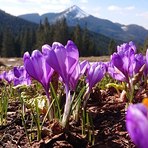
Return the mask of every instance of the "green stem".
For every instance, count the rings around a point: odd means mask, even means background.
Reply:
[[[65,129],[67,127],[68,123],[68,121],[71,109],[72,99],[70,93],[70,91],[68,85],[65,85],[66,95],[66,101],[65,105],[64,110],[62,121],[62,125]]]

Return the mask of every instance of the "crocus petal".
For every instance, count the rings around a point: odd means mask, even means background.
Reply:
[[[80,62],[80,67],[81,75],[85,74],[90,66],[88,61],[87,60],[83,60],[85,61]]]
[[[26,78],[20,77],[22,78],[15,78],[14,81],[14,86],[23,85],[31,85],[31,79],[30,78]]]
[[[71,90],[75,90],[79,79],[81,75],[80,70],[80,65],[79,62],[71,75],[70,80],[70,88]]]
[[[120,70],[113,66],[109,65],[108,66],[108,72],[112,78],[116,79],[117,80],[125,82],[128,82],[128,80],[125,76]]]
[[[93,63],[90,67],[87,72],[86,81],[87,82],[89,86],[89,89],[90,91],[92,87],[104,77],[106,70],[105,65],[103,63],[99,63],[95,62],[97,63]]]
[[[148,124],[147,113],[148,111],[146,107],[142,104],[136,104],[134,105],[130,105],[128,108],[126,118],[126,126],[128,131],[131,138],[138,148],[147,148],[148,142],[147,136],[148,130]]]
[[[147,76],[148,74],[148,49],[147,49],[145,58],[146,62],[145,63],[146,65],[145,66],[144,75]]]
[[[62,78],[64,82],[64,83],[68,83],[70,77],[76,66],[78,62],[78,56],[79,58],[78,50],[75,45],[72,41],[68,41],[66,46],[65,47],[61,44],[57,42],[52,45],[52,50],[49,49],[48,52],[42,54],[44,54],[45,55],[47,63],[57,72],[59,73],[59,74]]]
[[[31,80],[29,75],[24,67],[25,66],[17,66],[19,67],[15,67],[13,68],[15,79],[14,77],[14,81],[13,79],[14,86],[21,85],[30,85],[31,84]]]
[[[144,65],[146,61],[144,56],[141,54],[136,54],[135,57],[135,66],[134,64],[135,68],[134,66],[134,72],[135,74],[139,72],[140,68]]]
[[[143,56],[141,55],[143,54],[136,54],[136,47],[133,42],[128,42],[130,43],[125,43],[120,46],[117,47],[117,52],[112,55],[111,58],[112,67],[110,68],[110,75],[118,80],[125,81],[129,83],[130,79],[134,77],[134,75],[138,73],[142,66],[144,65],[145,61]],[[116,69],[121,72],[120,73],[113,72],[113,71],[112,68]],[[111,70],[113,73],[114,74],[111,74]],[[124,78],[125,76],[125,80]]]
[[[24,55],[24,65],[26,70],[29,75],[38,81],[42,84],[46,92],[48,92],[49,88],[49,84],[51,77],[52,73],[53,75],[53,70],[46,62],[45,58],[41,52],[37,50],[34,50],[32,53],[31,58],[28,52],[27,51]]]
[[[122,68],[123,66],[123,62],[122,58],[119,54],[115,53],[111,56],[111,61],[116,68],[117,66],[117,70],[118,69],[123,72],[124,72],[124,69]]]
[[[15,67],[13,69],[15,77],[19,78],[20,77],[22,72],[21,73],[21,68]]]
[[[14,75],[13,70],[9,70],[7,73],[6,70],[3,74],[3,78],[10,84],[14,79],[15,76]]]
[[[117,50],[118,54],[122,54],[130,49],[131,51],[131,48],[134,52],[135,54],[136,52],[136,48],[135,44],[131,41],[128,43],[123,43],[122,45],[118,46],[117,45]]]
[[[48,44],[46,44],[42,46],[42,51],[43,55],[47,55],[49,50],[53,50],[52,49]]]
[[[34,66],[32,62],[32,58],[31,58],[29,53],[27,52],[23,54],[25,55],[23,57],[24,61],[24,65],[29,75],[35,79],[35,80],[40,81],[40,79],[37,74],[37,71],[41,71],[39,69],[40,67],[39,66],[35,67]],[[32,52],[37,52],[35,51],[34,51]]]

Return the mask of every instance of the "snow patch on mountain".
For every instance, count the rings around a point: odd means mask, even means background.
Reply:
[[[124,31],[128,31],[128,27],[126,26],[121,26],[121,29]]]
[[[70,15],[71,16],[73,16],[73,18],[78,18],[79,19],[84,18],[89,16],[89,14],[88,14],[79,8],[79,7],[75,5],[71,7],[64,11],[65,12],[64,15],[66,17]]]

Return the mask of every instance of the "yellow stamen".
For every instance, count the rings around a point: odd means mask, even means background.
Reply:
[[[148,109],[148,98],[144,98],[142,101],[142,102]]]

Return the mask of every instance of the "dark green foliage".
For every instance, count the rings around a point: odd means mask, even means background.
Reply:
[[[86,25],[82,35],[82,54],[83,56],[85,52],[86,56],[89,56],[89,39],[90,41],[88,30]]]
[[[54,31],[53,40],[61,43],[64,45],[66,44],[68,39],[69,39],[68,27],[66,21],[66,19],[64,18],[60,20],[59,20],[55,23],[53,29],[54,27]]]
[[[136,45],[138,46],[138,50],[137,48],[138,52],[139,53],[145,54],[148,48],[148,37],[147,37],[144,42],[143,46],[141,45]]]
[[[117,46],[115,40],[111,39],[108,46],[108,51],[109,55],[113,54],[116,50]]]
[[[19,29],[19,33],[13,33],[9,27],[9,31],[4,31],[4,32],[0,34],[0,55],[3,56],[8,57],[13,56],[18,57],[23,56],[24,52],[28,51],[30,53],[35,49],[41,49],[42,45],[47,44],[52,45],[52,43],[56,41],[61,43],[65,45],[69,39],[74,41],[78,48],[80,53],[80,56],[96,56],[104,54],[107,54],[107,46],[109,43],[110,39],[104,36],[99,34],[99,35],[89,31],[87,28],[87,24],[84,30],[78,25],[75,27],[68,27],[65,19],[58,20],[55,24],[50,24],[48,23],[48,19],[46,18],[44,22],[40,22],[40,23],[37,28],[27,27]]]
[[[41,49],[42,45],[47,44],[52,45],[52,43],[56,41],[62,43],[64,46],[67,42],[67,40],[73,40],[74,42],[77,46],[79,50],[80,56],[94,56],[109,55],[116,51],[116,45],[120,45],[124,42],[119,40],[114,40],[99,33],[92,32],[90,26],[92,26],[93,25],[89,23],[98,23],[92,20],[88,23],[88,21],[86,25],[84,20],[83,25],[83,29],[78,25],[74,27],[69,27],[65,18],[61,19],[56,22],[49,24],[47,17],[42,23],[41,21],[39,25],[34,23],[29,22],[14,16],[12,16],[0,10],[0,56],[13,57],[11,56],[20,57],[24,54],[25,51],[29,51],[30,53],[35,49]],[[145,53],[148,47],[148,39],[146,39],[144,45],[139,44],[138,49],[139,52]],[[98,28],[98,30],[101,29],[106,30],[106,33],[108,33],[107,26],[104,28]],[[113,32],[112,35],[116,36],[116,32]],[[136,33],[140,34],[140,31],[138,31]],[[120,34],[124,37],[125,37],[124,34]],[[121,29],[121,26],[117,27]],[[135,27],[137,26],[132,26]]]
[[[1,52],[1,56],[6,57],[4,56],[11,57],[15,56],[14,44],[14,40],[12,32],[10,29],[11,28],[6,28],[3,35],[2,48]]]
[[[79,53],[81,57],[82,54],[82,30],[78,24],[73,30],[73,32],[72,39],[79,48]]]
[[[32,49],[34,42],[35,38],[35,34],[33,30],[29,28],[27,28],[24,30],[24,34],[22,39],[21,42],[20,46],[21,50],[21,55],[23,55],[23,53],[27,51],[31,52],[32,50]]]
[[[47,17],[42,23],[41,21],[39,25],[23,20],[0,11],[0,19],[6,21],[1,23],[0,24],[0,56],[9,57],[22,57],[24,53],[24,52],[29,51],[30,54],[34,49],[38,49],[41,50],[42,45],[47,44],[52,45],[52,43],[56,41],[62,43],[64,46],[67,42],[67,40],[73,40],[74,42],[77,46],[79,50],[80,56],[92,56],[107,55],[109,51],[108,50],[108,46],[109,50],[114,47],[109,46],[109,44],[111,40],[111,39],[103,35],[89,31],[87,27],[87,24],[85,24],[85,28],[83,29],[78,25],[74,27],[68,27],[67,23],[65,18],[58,20],[57,21],[57,22],[53,24],[49,24]]]
[[[148,37],[147,37],[144,43],[144,45],[143,50],[141,47],[142,53],[145,53],[148,48]]]
[[[43,44],[45,43],[44,32],[44,27],[42,23],[40,22],[39,26],[36,33],[36,42],[35,47],[38,49],[40,49]]]
[[[21,32],[19,31],[28,27],[36,28],[38,26],[37,24],[26,21],[15,16],[13,16],[9,14],[4,12],[5,11],[0,10],[0,32],[3,32],[4,30],[4,28],[11,28],[9,29],[13,32],[12,33],[16,35],[17,34]]]

